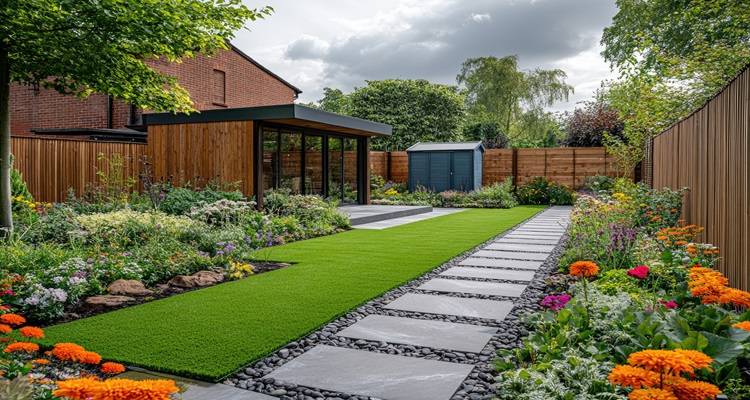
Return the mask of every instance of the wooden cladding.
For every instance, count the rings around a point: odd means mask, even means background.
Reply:
[[[153,175],[156,180],[170,180],[176,185],[190,184],[200,186],[213,181],[224,183],[237,184],[239,189],[247,196],[254,196],[253,161],[254,138],[252,121],[228,121],[226,122],[216,122],[149,126],[148,133],[147,155],[152,165]]]
[[[77,195],[82,194],[88,184],[97,182],[97,170],[107,170],[106,162],[116,154],[122,157],[124,176],[134,177],[136,183],[140,174],[141,160],[146,150],[146,145],[135,143],[121,143],[57,138],[13,137],[11,151],[14,156],[14,165],[22,174],[31,192],[37,201],[52,202],[60,202],[66,200],[69,188]],[[101,154],[103,160],[97,160]]]
[[[550,148],[528,149],[487,149],[484,154],[483,161],[483,186],[503,181],[508,177],[515,177],[519,184],[526,183],[534,177],[543,176],[569,187],[580,188],[588,176],[605,175],[613,177],[622,176],[632,177],[632,173],[623,173],[616,167],[614,159],[606,153],[604,148]],[[408,179],[408,158],[405,152],[372,152],[370,165],[373,174],[381,175],[389,180],[396,182],[406,183]]]
[[[750,161],[750,70],[746,69],[720,93],[699,110],[655,138],[649,150],[653,157],[649,161],[654,170],[645,172],[653,175],[653,187],[690,188],[684,199],[683,218],[688,222],[706,227],[700,240],[719,246],[722,258],[718,267],[729,279],[733,286],[750,291]]]

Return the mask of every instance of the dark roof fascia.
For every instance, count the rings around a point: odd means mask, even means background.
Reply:
[[[123,136],[144,137],[147,135],[145,132],[128,129],[93,128],[34,128],[30,131],[38,135],[65,135],[88,134],[101,134],[113,136],[119,135]]]
[[[293,90],[295,93],[295,97],[302,93],[302,90],[293,85],[252,58],[241,50],[231,43],[229,43],[232,50],[263,71],[276,79]]]
[[[485,152],[485,147],[482,142],[477,142],[475,146],[471,148],[460,148],[433,149],[428,148],[422,149],[414,149],[412,148],[418,145],[443,144],[452,144],[450,143],[437,143],[429,142],[421,143],[419,142],[406,149],[406,152],[444,152],[467,151],[474,151],[478,149],[483,152]],[[455,143],[458,144],[468,144],[466,143]]]
[[[208,110],[189,114],[157,113],[143,114],[143,125],[160,125],[216,122],[249,120],[260,121],[268,121],[292,119],[314,122],[363,131],[382,136],[388,136],[392,134],[392,127],[386,124],[328,112],[296,104],[284,104],[284,105]]]

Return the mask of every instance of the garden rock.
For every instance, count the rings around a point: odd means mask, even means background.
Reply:
[[[192,275],[195,281],[196,286],[208,286],[220,283],[224,280],[224,276],[222,274],[212,271],[200,271]]]
[[[111,295],[133,296],[135,297],[148,296],[153,294],[153,291],[146,288],[142,282],[135,280],[131,280],[119,279],[110,284],[107,290]]]
[[[135,298],[129,296],[115,295],[102,295],[98,296],[94,296],[86,298],[84,302],[85,302],[86,306],[93,309],[110,308],[120,307],[125,304],[135,301]]]
[[[194,277],[190,276],[183,275],[179,275],[172,278],[168,283],[171,286],[182,288],[193,288],[197,286]]]

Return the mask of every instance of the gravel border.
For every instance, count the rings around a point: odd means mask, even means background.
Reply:
[[[558,243],[536,273],[521,297],[516,298],[457,293],[435,292],[416,289],[423,283],[435,277],[478,281],[520,283],[516,281],[440,276],[439,274],[452,267],[460,266],[459,262],[551,208],[547,208],[510,229],[467,251],[436,268],[397,288],[393,289],[353,310],[300,339],[290,343],[268,356],[253,363],[223,382],[226,384],[288,400],[350,399],[355,400],[370,400],[376,398],[322,390],[278,382],[271,378],[261,378],[317,345],[325,345],[364,350],[372,352],[475,365],[474,369],[450,400],[479,400],[494,398],[495,370],[493,363],[497,350],[519,347],[522,339],[529,333],[523,327],[522,316],[540,310],[539,302],[547,293],[546,278],[557,270],[559,258],[567,240],[567,234],[563,235]],[[372,314],[408,317],[419,319],[462,323],[500,328],[497,333],[480,353],[468,353],[417,346],[348,338],[336,336],[336,333]],[[503,321],[486,319],[391,310],[382,307],[406,293],[433,293],[445,296],[477,298],[512,301],[515,307]]]

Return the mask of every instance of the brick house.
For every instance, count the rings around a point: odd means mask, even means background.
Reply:
[[[143,111],[123,101],[101,94],[95,94],[85,99],[62,95],[52,90],[42,89],[36,90],[27,86],[13,85],[11,89],[11,133],[15,136],[48,135],[100,139],[111,139],[139,141],[145,140],[145,129],[142,125]],[[196,109],[203,111],[216,109],[291,104],[302,91],[272,72],[232,45],[230,49],[222,51],[211,57],[198,56],[177,64],[157,60],[148,62],[154,69],[176,77],[180,83],[190,94]]]

